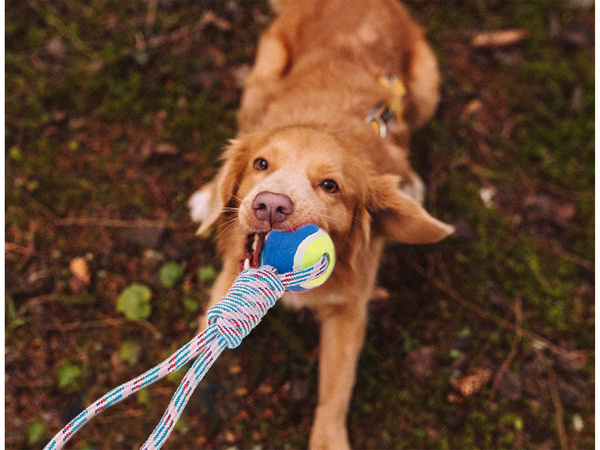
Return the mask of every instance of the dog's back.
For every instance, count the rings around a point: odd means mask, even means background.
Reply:
[[[262,38],[257,57],[257,65],[247,83],[240,113],[240,131],[249,132],[265,127],[284,126],[288,124],[334,122],[338,118],[362,121],[367,110],[390,94],[377,82],[382,76],[393,75],[403,80],[407,87],[406,114],[401,120],[411,129],[421,125],[431,117],[438,103],[439,79],[436,62],[420,28],[410,18],[404,6],[394,0],[281,0],[274,3],[279,14]],[[260,82],[264,79],[269,79],[269,84]],[[407,131],[398,126],[400,132]]]
[[[357,65],[385,74],[391,73],[402,74],[406,72],[410,49],[413,41],[418,37],[419,30],[410,19],[404,7],[396,0],[350,0],[308,0],[304,1],[292,1],[283,9],[278,18],[281,31],[290,55],[290,73],[302,66],[305,61],[324,55],[328,61],[334,63],[338,60],[351,61],[356,71]]]

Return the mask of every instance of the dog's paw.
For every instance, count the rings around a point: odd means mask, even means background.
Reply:
[[[345,424],[341,421],[328,419],[325,414],[317,409],[315,420],[313,424],[309,445],[310,450],[349,450],[351,449]]]

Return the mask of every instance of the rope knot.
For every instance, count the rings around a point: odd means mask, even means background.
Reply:
[[[220,336],[225,342],[228,348],[236,348],[242,341],[259,322],[266,313],[284,293],[285,288],[277,276],[275,269],[269,266],[264,266],[257,269],[248,269],[240,274],[224,297],[208,311],[207,317],[209,326],[215,324]]]

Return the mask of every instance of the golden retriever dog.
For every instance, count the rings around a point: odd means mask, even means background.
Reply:
[[[420,29],[397,0],[281,0],[272,4],[278,15],[259,41],[255,64],[246,81],[239,114],[239,132],[224,153],[223,164],[216,178],[193,195],[189,203],[193,220],[200,222],[200,235],[217,223],[218,249],[224,265],[212,291],[211,306],[224,295],[245,264],[257,266],[257,256],[266,233],[273,229],[290,230],[307,223],[316,223],[331,235],[337,251],[337,263],[330,279],[321,286],[308,292],[286,293],[281,301],[290,306],[311,308],[320,322],[319,395],[309,446],[313,448],[349,448],[346,418],[367,323],[367,304],[374,291],[379,262],[386,240],[417,244],[437,242],[452,233],[454,228],[430,216],[422,206],[423,182],[410,166],[408,152],[409,134],[432,116],[439,100],[439,76],[436,60]]]

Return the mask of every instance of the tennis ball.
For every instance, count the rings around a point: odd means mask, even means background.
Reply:
[[[324,283],[332,273],[335,263],[335,251],[332,239],[329,234],[315,224],[309,224],[292,231],[273,230],[266,237],[261,256],[263,265],[270,265],[274,267],[281,273],[296,271],[313,265],[326,253],[329,258],[329,265],[327,271],[320,277],[314,280],[307,281],[298,286],[288,287],[289,291],[303,291],[317,287]]]

